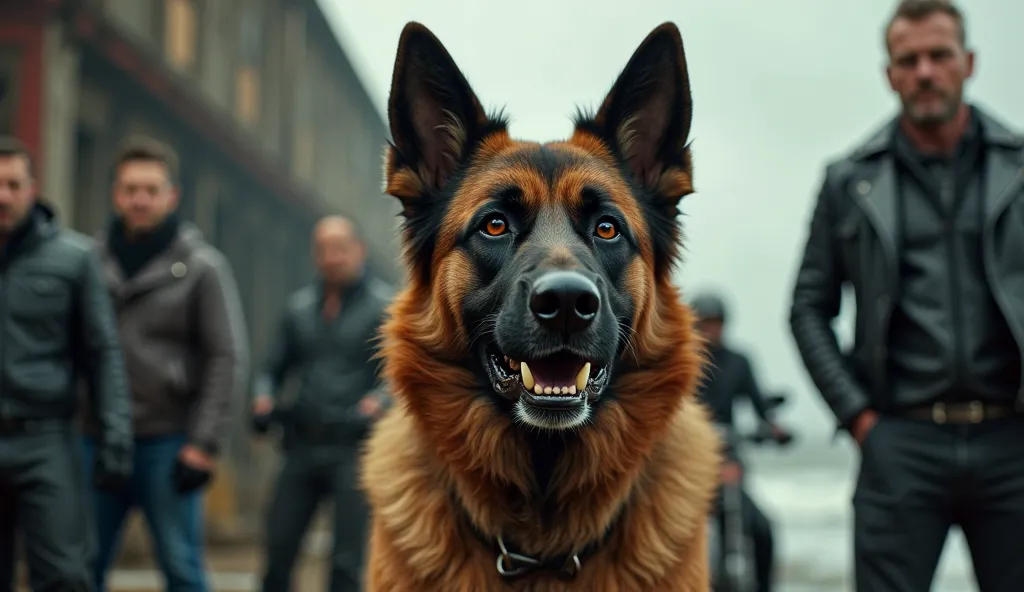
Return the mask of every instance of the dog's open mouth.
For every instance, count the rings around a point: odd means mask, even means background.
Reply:
[[[486,349],[487,364],[493,387],[498,394],[513,400],[520,399],[535,407],[547,409],[563,409],[575,407],[599,398],[607,383],[607,366],[596,366],[590,361],[570,353],[560,353],[530,360],[515,360],[500,352],[495,344]]]

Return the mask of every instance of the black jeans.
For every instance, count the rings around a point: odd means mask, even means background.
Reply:
[[[1018,592],[1024,589],[1024,452],[1024,418],[1014,417],[969,425],[942,425],[923,420],[884,414],[867,436],[862,447],[861,467],[854,496],[855,524],[855,573],[858,592],[928,592],[951,525],[960,525],[969,546],[980,592]]]
[[[32,591],[37,592],[85,592],[92,589],[88,566],[92,553],[87,496],[74,426],[69,421],[53,420],[37,422],[11,432],[0,433],[0,589],[10,590],[14,579],[14,546],[16,530],[23,534]]]
[[[284,465],[278,478],[275,492],[268,515],[266,537],[266,570],[263,581],[263,592],[285,592],[291,589],[292,570],[310,521],[321,501],[326,498],[332,499],[334,507],[334,524],[330,592],[357,592],[362,589],[361,582],[365,546],[367,542],[368,508],[358,487],[358,458],[355,446],[297,444],[285,452]]]

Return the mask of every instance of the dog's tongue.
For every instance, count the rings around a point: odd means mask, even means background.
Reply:
[[[568,387],[577,384],[577,378],[585,365],[584,361],[572,356],[557,355],[528,362],[529,368],[537,385],[543,387]]]

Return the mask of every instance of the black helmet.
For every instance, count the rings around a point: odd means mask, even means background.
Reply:
[[[699,319],[716,319],[725,322],[727,314],[726,305],[722,298],[714,294],[706,293],[708,294],[700,294],[691,300],[690,306]]]

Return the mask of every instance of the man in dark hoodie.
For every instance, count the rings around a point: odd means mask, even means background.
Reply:
[[[59,227],[52,210],[37,200],[29,152],[14,138],[0,137],[0,406],[0,587],[10,589],[13,583],[15,529],[22,532],[33,590],[89,591],[89,536],[81,501],[86,493],[73,435],[78,399],[75,387],[78,377],[85,377],[99,436],[92,479],[101,490],[116,490],[130,478],[133,443],[125,373],[111,302],[102,281],[100,265],[87,237]]]
[[[205,592],[209,587],[204,574],[201,491],[211,477],[217,456],[229,431],[230,413],[248,370],[247,338],[241,303],[231,268],[223,255],[204,240],[196,226],[178,219],[177,157],[170,148],[147,137],[127,139],[117,160],[113,199],[116,215],[102,249],[104,276],[113,297],[118,317],[132,398],[135,439],[135,475],[127,492],[116,496],[98,492],[95,501],[99,551],[94,574],[97,591],[104,590],[105,573],[115,554],[123,520],[132,507],[141,506],[153,535],[157,556],[169,591]],[[91,441],[86,440],[86,456],[92,453]]]

